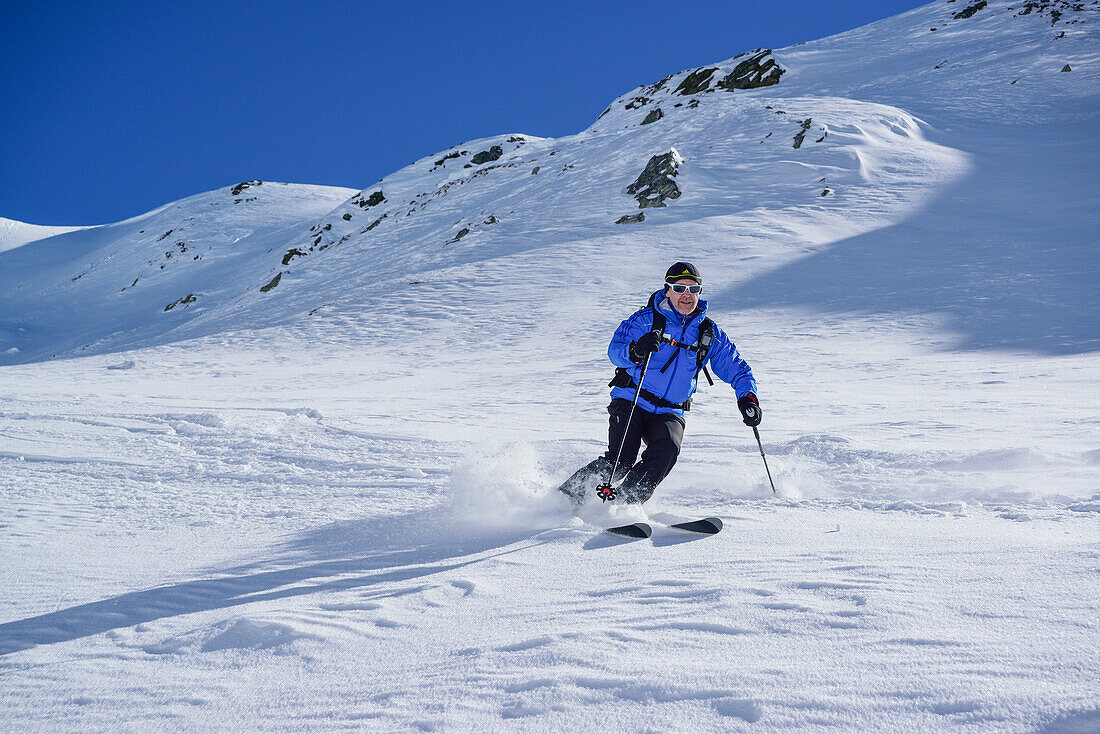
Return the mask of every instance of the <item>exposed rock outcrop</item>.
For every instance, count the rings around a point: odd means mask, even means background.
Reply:
[[[673,93],[686,96],[696,94],[709,88],[711,78],[718,67],[706,68],[698,69],[690,74],[681,82]]]
[[[812,122],[812,118],[807,118],[807,119],[800,121],[800,131],[794,136],[793,147],[798,150],[803,144],[807,132]]]
[[[481,164],[497,160],[503,155],[503,148],[499,145],[493,145],[489,150],[480,152],[474,155],[471,159],[471,163],[474,165],[481,165]]]
[[[952,16],[955,19],[963,19],[971,17],[979,11],[987,6],[986,0],[981,0],[978,2],[969,6],[963,10],[956,13]]]
[[[306,255],[307,253],[297,248],[292,248],[287,251],[282,259],[282,265],[285,266],[296,257],[301,257]]]
[[[717,86],[728,91],[753,89],[777,84],[785,71],[778,63],[772,54],[771,49],[758,49],[748,58],[742,61],[726,76],[717,82]]]
[[[676,108],[694,109],[702,96],[721,90],[730,91],[755,89],[777,84],[786,70],[780,64],[770,49],[758,49],[742,54],[724,63],[683,71],[677,74],[668,76],[652,84],[639,87],[615,100],[600,116],[599,121],[611,116],[614,120],[617,112],[624,127],[631,127],[639,124],[637,116],[622,113],[644,108],[660,108],[662,117],[667,116]],[[651,112],[641,124],[650,124],[658,119]]]
[[[370,208],[386,201],[386,199],[381,190],[372,192],[365,200],[361,194],[353,200],[352,203],[357,205],[361,208]]]
[[[164,309],[165,313],[179,306],[186,307],[197,300],[197,299],[192,292],[186,296],[182,297],[167,305]]]
[[[671,79],[673,75],[669,75],[655,83],[643,89],[649,93],[655,93],[661,90],[667,83]]]
[[[683,194],[673,179],[677,176],[683,160],[678,152],[673,148],[666,153],[652,156],[643,171],[633,183],[626,187],[626,192],[634,196],[639,204],[639,208],[656,207],[665,207],[665,199],[677,199]]]
[[[1040,16],[1049,15],[1052,27],[1060,22],[1066,25],[1074,25],[1084,20],[1084,13],[1100,13],[1100,4],[1094,0],[1090,2],[1076,2],[1069,0],[1028,0],[1020,6],[1008,7],[1009,10],[1017,9],[1012,17],[1027,16],[1033,13]],[[1062,19],[1069,16],[1067,20]]]
[[[279,283],[281,279],[282,273],[280,272],[270,281],[265,285],[260,288],[260,291],[265,293],[270,291],[276,287]]]
[[[443,166],[447,160],[455,159],[460,157],[466,154],[466,151],[457,151],[446,155],[439,159],[434,162],[434,166]]]
[[[230,193],[234,197],[238,196],[246,189],[255,186],[261,186],[264,182],[260,180],[255,180],[251,181],[247,181],[239,183],[233,187]]]

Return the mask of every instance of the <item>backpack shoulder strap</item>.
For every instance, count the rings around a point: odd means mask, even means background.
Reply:
[[[700,324],[697,345],[697,355],[700,366],[704,363],[713,339],[714,331],[714,322],[708,317],[704,317]]]
[[[666,322],[666,318],[662,312],[658,309],[656,298],[658,293],[654,293],[650,298],[646,307],[652,311],[653,318],[651,330],[656,331],[663,335],[665,331]]]
[[[696,346],[697,366],[697,371],[702,370],[707,379],[709,384],[713,386],[714,382],[706,366],[709,349],[713,340],[714,328],[714,323],[709,317],[705,317],[700,324],[698,341]]]

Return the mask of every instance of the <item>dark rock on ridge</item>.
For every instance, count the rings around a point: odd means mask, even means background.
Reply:
[[[971,17],[976,13],[987,6],[986,0],[980,0],[980,1],[951,16],[955,19],[963,19]]]
[[[793,148],[798,149],[802,146],[806,135],[812,123],[812,118],[807,118],[807,119],[800,121],[800,130],[794,137]]]
[[[709,87],[711,78],[718,67],[710,67],[696,70],[690,74],[681,82],[673,93],[686,96],[696,94],[705,90]]]
[[[263,184],[263,181],[259,180],[254,180],[252,181],[247,181],[239,183],[232,188],[230,195],[236,197],[245,189],[255,186],[259,186]]]
[[[460,151],[457,151],[444,156],[434,162],[433,168],[429,170],[433,171],[440,167],[445,165],[446,161],[459,158],[460,157],[467,154],[468,151],[464,150]]]
[[[764,87],[777,84],[785,71],[778,63],[772,54],[771,49],[758,49],[753,55],[741,62],[725,77],[717,82],[717,87],[730,91],[739,89],[744,90]]]
[[[270,281],[265,285],[260,288],[260,291],[265,293],[275,288],[279,283],[281,279],[282,273],[280,272]]]
[[[292,248],[286,252],[282,260],[282,265],[286,266],[293,258],[298,257],[304,257],[307,253],[297,248]]]
[[[480,165],[487,162],[498,160],[503,154],[503,148],[499,145],[494,145],[487,151],[482,151],[474,155],[471,159],[471,163],[474,165]]]
[[[197,300],[193,293],[186,295],[167,305],[164,309],[165,312],[169,311],[178,306],[186,307]]]
[[[381,190],[370,193],[369,198],[363,199],[361,195],[351,202],[357,205],[361,208],[369,208],[378,205],[386,200]]]
[[[666,206],[665,199],[678,199],[683,194],[672,178],[678,175],[678,169],[684,160],[674,148],[663,154],[652,156],[643,171],[633,183],[626,187],[626,192],[634,196],[641,208]]]

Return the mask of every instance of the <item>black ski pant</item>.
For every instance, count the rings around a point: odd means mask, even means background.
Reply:
[[[633,403],[624,399],[614,398],[609,405],[609,442],[608,451],[572,475],[559,489],[579,505],[590,489],[607,480],[622,442],[622,452],[613,482],[621,480],[617,490],[620,497],[627,503],[642,503],[651,498],[657,485],[667,476],[675,464],[680,450],[685,424],[683,417],[675,414],[656,414],[636,407],[628,428],[627,423]],[[635,463],[643,440],[646,444],[639,463]]]

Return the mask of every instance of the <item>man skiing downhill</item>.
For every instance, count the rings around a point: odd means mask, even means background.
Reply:
[[[620,323],[608,347],[608,357],[617,368],[611,392],[608,451],[576,472],[558,488],[579,507],[593,483],[600,480],[595,494],[605,500],[619,498],[628,503],[645,503],[676,463],[685,427],[684,411],[689,409],[700,370],[712,384],[707,364],[722,381],[732,384],[745,425],[757,426],[761,419],[756,383],[750,368],[727,335],[706,316],[708,302],[701,300],[702,278],[693,263],[679,261],[667,270],[663,289],[651,294],[648,305]],[[646,444],[639,463],[635,463],[642,441]]]

